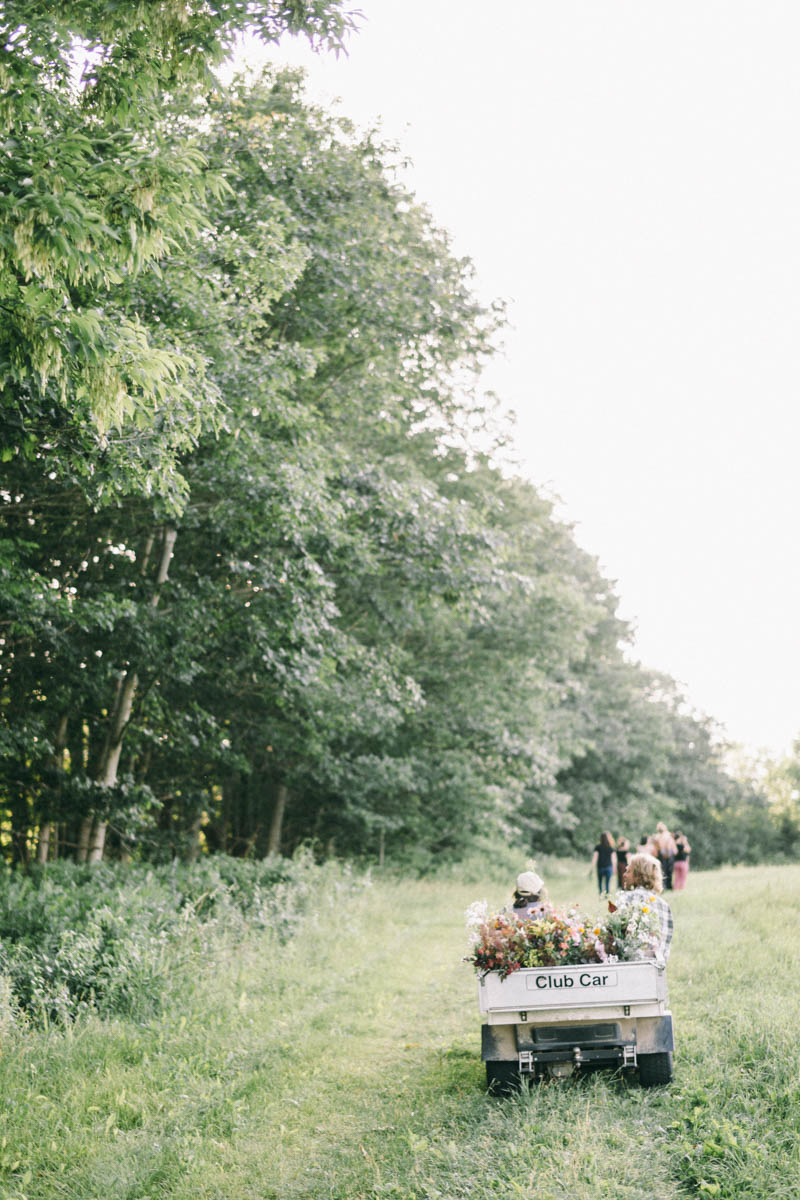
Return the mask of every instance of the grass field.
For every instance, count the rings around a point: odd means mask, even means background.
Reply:
[[[146,1023],[84,1019],[71,1028],[36,1032],[0,1028],[0,1196],[7,1198],[242,1200],[313,1197],[341,1200],[487,1198],[651,1200],[690,1196],[775,1198],[800,1196],[800,867],[763,867],[690,874],[688,891],[671,897],[677,930],[668,974],[677,1045],[673,1086],[649,1091],[610,1073],[537,1085],[513,1099],[494,1100],[485,1093],[474,976],[460,960],[466,949],[462,910],[475,898],[498,906],[509,898],[503,883],[378,881],[346,911],[335,911],[321,898],[317,918],[282,950],[263,935],[232,951],[218,948],[193,972],[177,977],[168,1012]],[[598,905],[585,870],[553,865],[548,875],[553,900]]]

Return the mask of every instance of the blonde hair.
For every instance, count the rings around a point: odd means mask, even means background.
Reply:
[[[627,872],[631,887],[643,887],[660,894],[663,889],[663,881],[661,865],[657,858],[647,853],[636,853],[628,861]]]

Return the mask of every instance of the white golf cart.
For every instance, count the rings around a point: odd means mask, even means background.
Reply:
[[[479,1008],[486,1020],[482,1027],[482,1059],[486,1062],[487,1083],[491,1092],[502,1096],[516,1090],[524,1079],[567,1076],[580,1067],[603,1066],[637,1069],[640,1084],[646,1088],[670,1083],[672,1079],[673,1025],[668,1003],[665,967],[652,959],[628,962],[520,969],[503,979],[492,970],[478,979]]]

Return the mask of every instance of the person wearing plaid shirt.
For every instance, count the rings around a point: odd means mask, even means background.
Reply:
[[[661,936],[656,956],[666,963],[669,957],[674,929],[674,922],[669,904],[662,898],[663,882],[661,865],[657,858],[649,854],[639,853],[630,858],[623,877],[624,892],[618,897],[618,903],[624,904],[635,901],[652,904],[659,917]]]

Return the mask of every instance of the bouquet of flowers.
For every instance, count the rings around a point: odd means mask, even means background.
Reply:
[[[607,955],[602,938],[603,929],[572,907],[565,914],[554,908],[533,920],[521,921],[512,913],[504,912],[489,916],[485,901],[471,905],[467,912],[467,922],[473,951],[465,960],[473,963],[478,974],[496,970],[502,979],[522,967],[569,965],[606,961]]]
[[[604,943],[608,949],[609,957],[613,954],[615,961],[630,961],[638,959],[655,957],[661,943],[661,931],[655,895],[647,895],[626,900],[624,892],[618,894],[611,906],[613,910],[604,919]]]
[[[472,963],[480,975],[496,970],[502,979],[522,967],[547,967],[588,963],[628,961],[655,956],[660,940],[660,923],[653,897],[629,899],[623,893],[618,896],[615,909],[595,922],[573,907],[564,912],[552,906],[546,913],[531,920],[519,920],[512,912],[504,911],[491,916],[485,901],[472,904],[466,914],[472,952],[464,960]]]
[[[528,948],[528,941],[525,923],[520,922],[513,914],[503,912],[489,916],[486,901],[473,903],[467,911],[467,923],[473,953],[464,961],[471,961],[480,975],[495,969],[503,979],[521,967]]]

